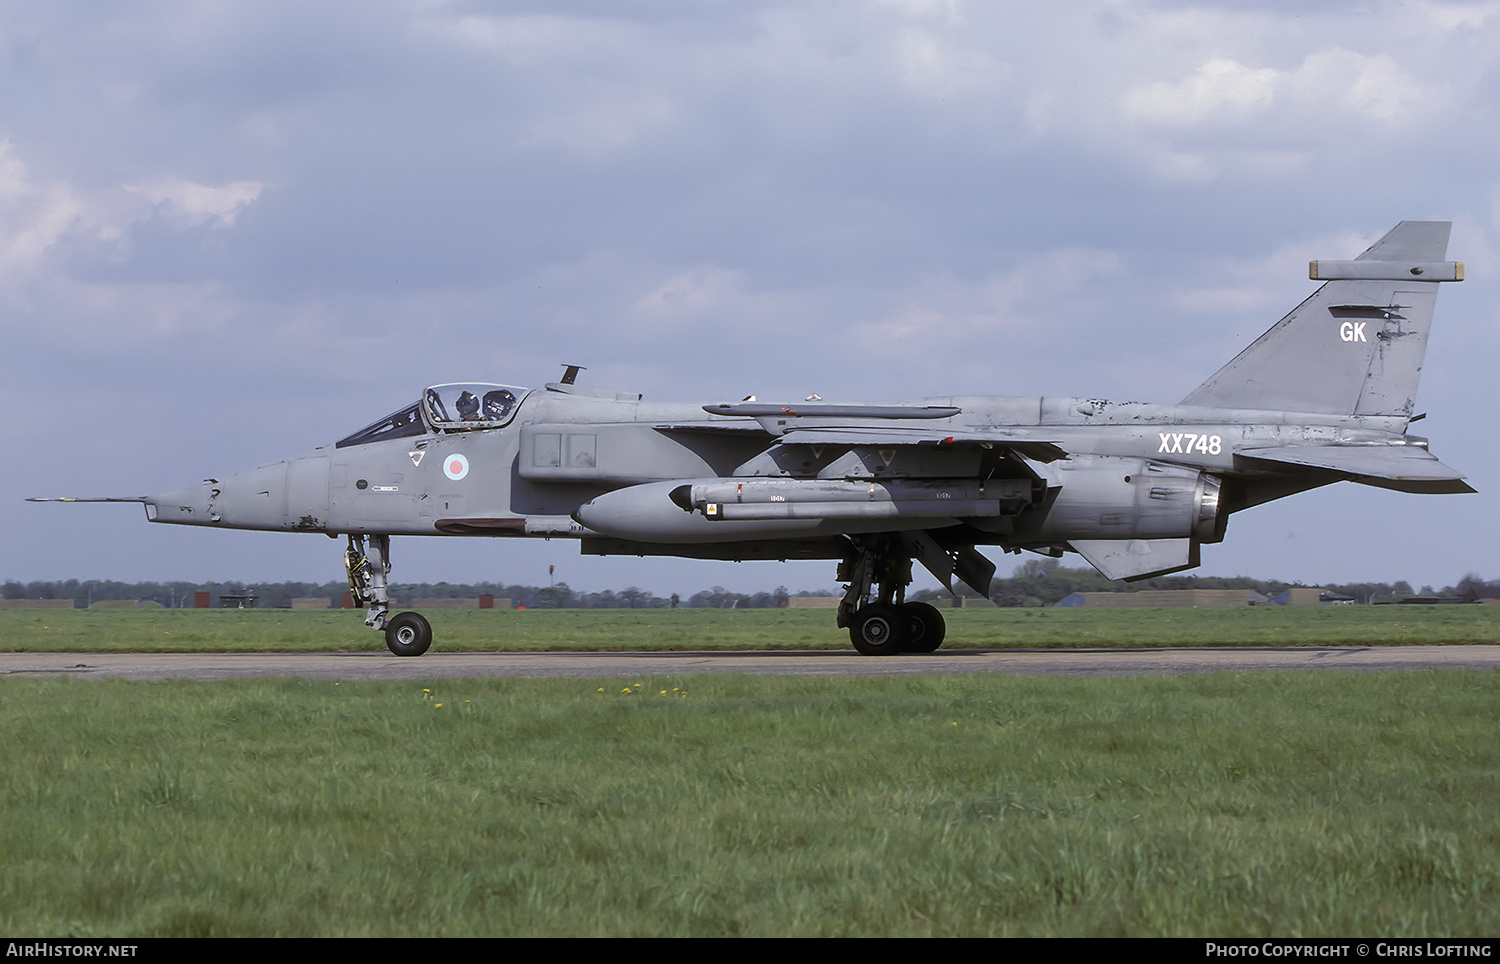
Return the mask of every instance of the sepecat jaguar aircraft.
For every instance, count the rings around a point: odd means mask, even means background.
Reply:
[[[928,603],[904,601],[915,560],[952,591],[955,578],[987,596],[995,566],[976,546],[1058,555],[1073,550],[1111,579],[1141,579],[1198,566],[1201,544],[1220,542],[1233,512],[1341,480],[1415,493],[1473,493],[1461,475],[1429,454],[1427,440],[1408,431],[1439,283],[1463,280],[1463,263],[1446,261],[1449,222],[1402,222],[1355,260],[1311,263],[1316,292],[1176,405],[1055,397],[956,396],[884,402],[796,402],[662,403],[576,384],[578,365],[540,391],[512,385],[463,383],[429,387],[411,404],[330,445],[296,457],[158,495],[74,501],[141,502],[152,522],[344,535],[351,592],[396,656],[420,656],[433,640],[429,622],[415,611],[391,615],[387,585],[393,535],[575,538],[584,554],[676,556],[720,560],[832,559],[846,588],[836,616],[862,654],[933,652],[946,635],[942,615]]]

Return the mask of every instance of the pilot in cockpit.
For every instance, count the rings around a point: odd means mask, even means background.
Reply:
[[[472,392],[466,390],[461,393],[456,402],[456,407],[461,421],[479,421],[480,398]]]
[[[485,420],[498,421],[508,416],[516,401],[514,394],[504,388],[487,392],[484,397],[483,406],[483,416]]]

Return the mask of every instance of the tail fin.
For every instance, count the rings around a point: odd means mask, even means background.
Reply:
[[[1336,414],[1411,416],[1440,280],[1463,280],[1463,263],[1445,262],[1451,222],[1403,221],[1352,262],[1312,261],[1310,277],[1328,282],[1184,399],[1182,405]]]

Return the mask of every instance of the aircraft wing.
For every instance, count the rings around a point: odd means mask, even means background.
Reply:
[[[948,418],[961,413],[961,409],[954,406],[903,404],[882,404],[802,402],[788,404],[747,402],[703,405],[703,410],[715,415],[742,416],[775,420],[791,418],[824,418],[895,419],[899,420]]]
[[[652,426],[657,432],[708,435],[741,436],[747,434],[764,436],[770,433],[757,422],[749,419],[740,421],[687,422],[657,424]]]
[[[932,453],[985,450],[1010,451],[1023,458],[1044,463],[1069,457],[1058,440],[1013,428],[956,426],[949,420],[963,411],[952,405],[897,404],[880,405],[807,402],[781,404],[745,402],[701,406],[711,415],[737,417],[743,421],[716,420],[701,426],[681,424],[657,426],[658,430],[672,432],[746,431],[755,426],[774,438],[771,449],[762,455],[771,457],[788,446],[808,445],[841,449],[888,449],[917,447]],[[758,475],[749,462],[734,474]],[[957,463],[942,463],[956,469]]]
[[[806,444],[851,447],[931,446],[944,447],[977,445],[997,449],[1007,449],[1037,462],[1049,462],[1068,457],[1056,440],[1032,437],[1011,431],[966,429],[955,431],[950,427],[865,426],[855,427],[811,426],[786,428],[778,444]]]
[[[1340,445],[1297,445],[1238,450],[1234,456],[1236,468],[1258,468],[1285,472],[1288,468],[1321,470],[1332,472],[1359,483],[1411,493],[1472,493],[1476,491],[1464,479],[1463,475],[1440,461],[1423,447],[1415,445],[1344,444]]]

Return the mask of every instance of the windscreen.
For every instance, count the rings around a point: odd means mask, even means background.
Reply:
[[[340,448],[380,441],[424,434],[427,430],[420,416],[420,403],[414,403],[338,441],[335,447]]]

